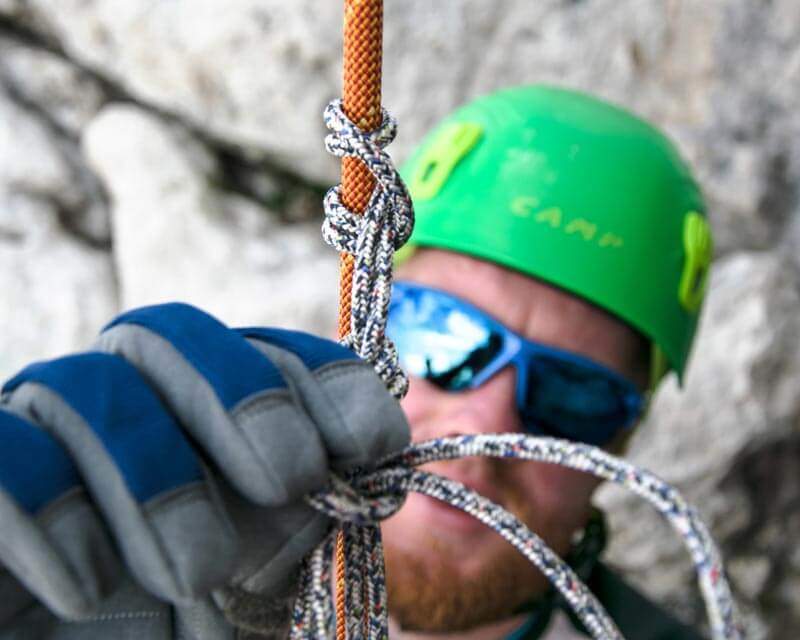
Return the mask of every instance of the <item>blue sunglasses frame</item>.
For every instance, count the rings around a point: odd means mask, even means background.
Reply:
[[[599,446],[607,444],[620,432],[631,427],[644,411],[645,397],[634,384],[615,371],[584,356],[529,340],[510,329],[487,313],[458,297],[441,290],[406,281],[396,281],[394,285],[387,330],[391,338],[392,313],[407,299],[417,303],[424,296],[444,303],[449,307],[476,319],[491,332],[501,337],[502,343],[499,351],[463,388],[446,390],[453,392],[478,388],[507,366],[514,365],[516,372],[516,404],[526,431],[565,438]],[[542,356],[556,362],[574,366],[585,372],[593,372],[620,390],[620,399],[624,407],[625,419],[619,424],[596,428],[578,438],[573,434],[555,433],[538,425],[526,416],[528,388],[531,371]]]

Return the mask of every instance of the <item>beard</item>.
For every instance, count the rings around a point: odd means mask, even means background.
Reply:
[[[384,540],[389,611],[404,630],[428,632],[450,632],[465,631],[512,617],[524,605],[541,596],[548,587],[548,580],[517,550],[493,531],[480,536],[478,540],[467,543],[428,530],[420,533],[419,543],[411,549],[406,545],[395,545],[389,535]],[[515,463],[508,461],[488,461],[492,466],[493,485],[499,489],[504,508],[513,513],[532,530],[536,530],[535,506],[530,498],[522,493],[506,472]],[[470,569],[465,570],[465,555],[469,555]],[[546,540],[550,537],[539,531]]]

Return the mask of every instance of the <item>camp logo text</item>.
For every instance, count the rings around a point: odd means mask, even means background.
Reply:
[[[540,202],[535,196],[518,196],[511,201],[510,208],[513,215],[523,218],[530,219],[539,224],[546,225],[553,229],[559,229],[566,235],[575,235],[584,241],[593,243],[602,248],[620,249],[624,246],[623,238],[609,231],[600,229],[598,225],[583,217],[566,217],[560,207],[549,207],[538,209]]]

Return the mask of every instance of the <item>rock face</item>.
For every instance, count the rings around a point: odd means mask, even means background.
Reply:
[[[0,192],[0,289],[3,293],[3,304],[0,313],[0,367],[5,379],[31,360],[55,356],[87,344],[116,310],[113,272],[108,252],[93,247],[65,232],[59,223],[58,210],[44,200]]]
[[[336,304],[336,254],[321,241],[318,224],[280,226],[275,214],[240,196],[227,194],[212,185],[219,182],[219,169],[213,157],[197,142],[176,126],[171,127],[144,111],[132,106],[107,107],[91,124],[84,136],[87,157],[110,191],[115,242],[114,256],[119,276],[119,294],[123,309],[177,299],[200,306],[231,325],[266,325],[305,326],[323,332],[332,330]]]
[[[310,0],[176,0],[156,3],[131,0],[0,0],[0,284],[2,288],[0,366],[5,376],[25,361],[81,347],[120,308],[180,297],[200,305],[232,323],[275,323],[327,331],[335,308],[335,257],[318,239],[321,193],[337,176],[336,163],[322,152],[321,109],[340,92],[341,3]],[[731,575],[755,638],[793,639],[800,624],[800,556],[793,543],[800,531],[798,467],[800,412],[800,298],[800,15],[796,0],[705,2],[698,0],[494,0],[386,2],[384,103],[401,122],[400,137],[390,150],[400,160],[435,121],[468,98],[510,84],[546,82],[584,89],[627,106],[666,129],[695,168],[708,197],[719,260],[685,392],[668,383],[658,394],[648,420],[632,443],[631,456],[676,483],[701,508],[730,559]],[[645,506],[609,490],[601,498],[610,509],[615,538],[609,556],[647,590],[691,621],[703,618],[689,584],[690,568],[676,540]]]
[[[73,72],[70,68],[60,64],[47,54],[23,49],[0,41],[0,138],[2,149],[0,156],[0,286],[3,302],[0,312],[0,369],[6,377],[31,360],[55,355],[87,343],[116,309],[116,292],[108,245],[107,215],[98,184],[85,168],[74,139],[26,93],[14,73],[22,66],[29,64],[43,69],[55,86]],[[82,98],[76,95],[74,100],[64,100],[61,113],[67,115]]]

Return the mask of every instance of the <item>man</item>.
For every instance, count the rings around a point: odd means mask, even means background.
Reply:
[[[329,471],[364,465],[408,441],[406,419],[367,366],[336,345],[304,334],[266,329],[232,330],[186,305],[163,305],[126,313],[107,327],[91,352],[30,366],[4,385],[0,414],[0,564],[0,638],[279,638],[299,558],[321,539],[330,522],[305,505],[302,495],[323,485]],[[419,216],[411,251],[400,268],[389,325],[413,382],[403,406],[414,441],[456,434],[518,431],[554,435],[620,450],[645,407],[648,394],[668,368],[683,373],[697,320],[711,253],[700,193],[673,148],[658,132],[625,112],[577,93],[530,86],[485,97],[454,114],[420,148],[406,171]],[[547,632],[554,601],[543,578],[496,535],[453,509],[412,495],[401,511],[384,525],[391,610],[397,637],[536,638]],[[544,464],[471,459],[431,465],[432,470],[463,482],[515,513],[587,577],[630,638],[693,637],[621,584],[588,554],[569,550],[581,531],[593,532],[590,499],[597,481],[578,472]],[[584,533],[583,550],[596,546],[595,536]]]
[[[413,381],[403,405],[415,441],[461,434],[525,431],[586,442],[619,452],[646,405],[646,398],[668,367],[682,375],[693,335],[712,253],[701,194],[672,146],[649,125],[616,108],[580,94],[542,87],[521,87],[480,99],[449,117],[427,138],[405,169],[418,215],[411,258],[402,264],[389,328]],[[547,623],[549,608],[532,606],[547,590],[542,576],[497,535],[473,519],[427,497],[411,495],[401,512],[384,524],[391,610],[400,630],[437,633],[437,637],[499,638],[521,627],[533,639]],[[596,478],[552,465],[472,458],[432,465],[430,470],[460,481],[514,512],[560,554],[567,554],[574,536],[588,523]],[[686,637],[636,596],[619,607],[641,615],[626,624],[629,637]],[[509,343],[521,339],[529,344],[528,354],[509,362]],[[627,588],[621,584],[612,589],[617,600]]]

